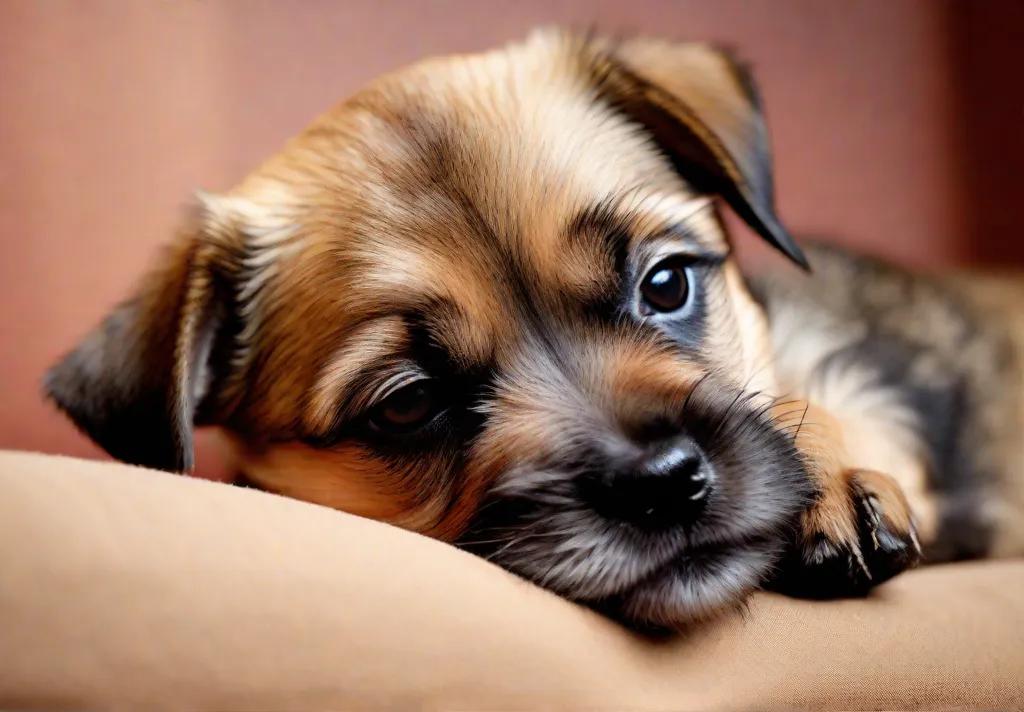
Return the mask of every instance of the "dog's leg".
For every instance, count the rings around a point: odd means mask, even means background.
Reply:
[[[814,478],[818,493],[815,502],[802,515],[796,542],[782,563],[772,588],[791,595],[820,598],[864,595],[872,588],[917,563],[921,553],[910,505],[902,489],[895,479],[884,473],[859,467],[857,455],[848,448],[843,420],[810,403],[800,401],[777,405],[775,416],[778,424],[794,433],[796,445],[807,461],[809,473]]]

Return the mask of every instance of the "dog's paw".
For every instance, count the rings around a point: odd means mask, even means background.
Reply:
[[[788,595],[806,598],[835,598],[864,596],[873,588],[917,564],[920,559],[921,551],[908,503],[898,484],[886,474],[865,470],[853,470],[845,473],[833,483],[803,515],[798,539],[780,564],[778,574],[770,587]]]

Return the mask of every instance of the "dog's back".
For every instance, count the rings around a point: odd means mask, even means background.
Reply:
[[[1005,402],[1007,424],[1002,431],[1002,449],[1005,454],[1004,474],[999,492],[1004,499],[996,504],[996,510],[1005,514],[999,518],[1000,534],[991,553],[996,556],[1019,555],[1024,551],[1024,374],[1024,272],[962,272],[945,276],[945,282],[972,305],[974,312],[1002,334],[1013,354],[1014,364],[996,385],[998,389],[993,398]]]
[[[906,473],[901,482],[931,540],[925,559],[939,561],[1017,554],[1024,550],[1024,449],[1021,444],[1024,397],[1020,366],[1024,363],[1024,278],[980,273],[917,274],[833,247],[815,244],[807,251],[815,273],[809,278],[776,271],[755,276],[751,284],[769,313],[780,378],[793,390],[845,413],[858,434],[849,445],[887,471]],[[923,472],[909,464],[912,460],[927,463]]]

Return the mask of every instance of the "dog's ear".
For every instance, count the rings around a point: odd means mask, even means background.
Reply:
[[[230,249],[222,234],[223,229],[205,207],[197,208],[154,268],[145,276],[132,298],[120,304],[74,349],[49,370],[44,379],[44,392],[79,428],[114,458],[133,464],[176,472],[190,471],[193,466],[193,428],[196,417],[219,376],[213,356],[224,340],[230,306]]]
[[[639,37],[611,41],[592,37],[588,42],[591,68],[600,96],[647,128],[684,177],[699,190],[720,195],[753,230],[803,268],[808,267],[804,253],[778,219],[775,208],[771,149],[756,87],[749,69],[725,50],[703,43],[675,42]]]

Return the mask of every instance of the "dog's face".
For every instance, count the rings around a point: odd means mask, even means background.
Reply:
[[[799,261],[800,254],[772,215],[770,161],[756,101],[744,71],[711,47],[633,40],[617,43],[548,31],[499,52],[426,62],[382,79],[321,118],[231,193],[207,197],[137,295],[118,309],[47,377],[49,395],[98,443],[122,460],[173,470],[190,469],[192,425],[216,425],[227,433],[246,479],[267,490],[386,521],[465,546],[546,587],[638,622],[675,626],[739,600],[770,570],[810,487],[788,431],[768,414],[773,384],[763,316],[745,290],[711,196],[722,196],[760,233]]]

